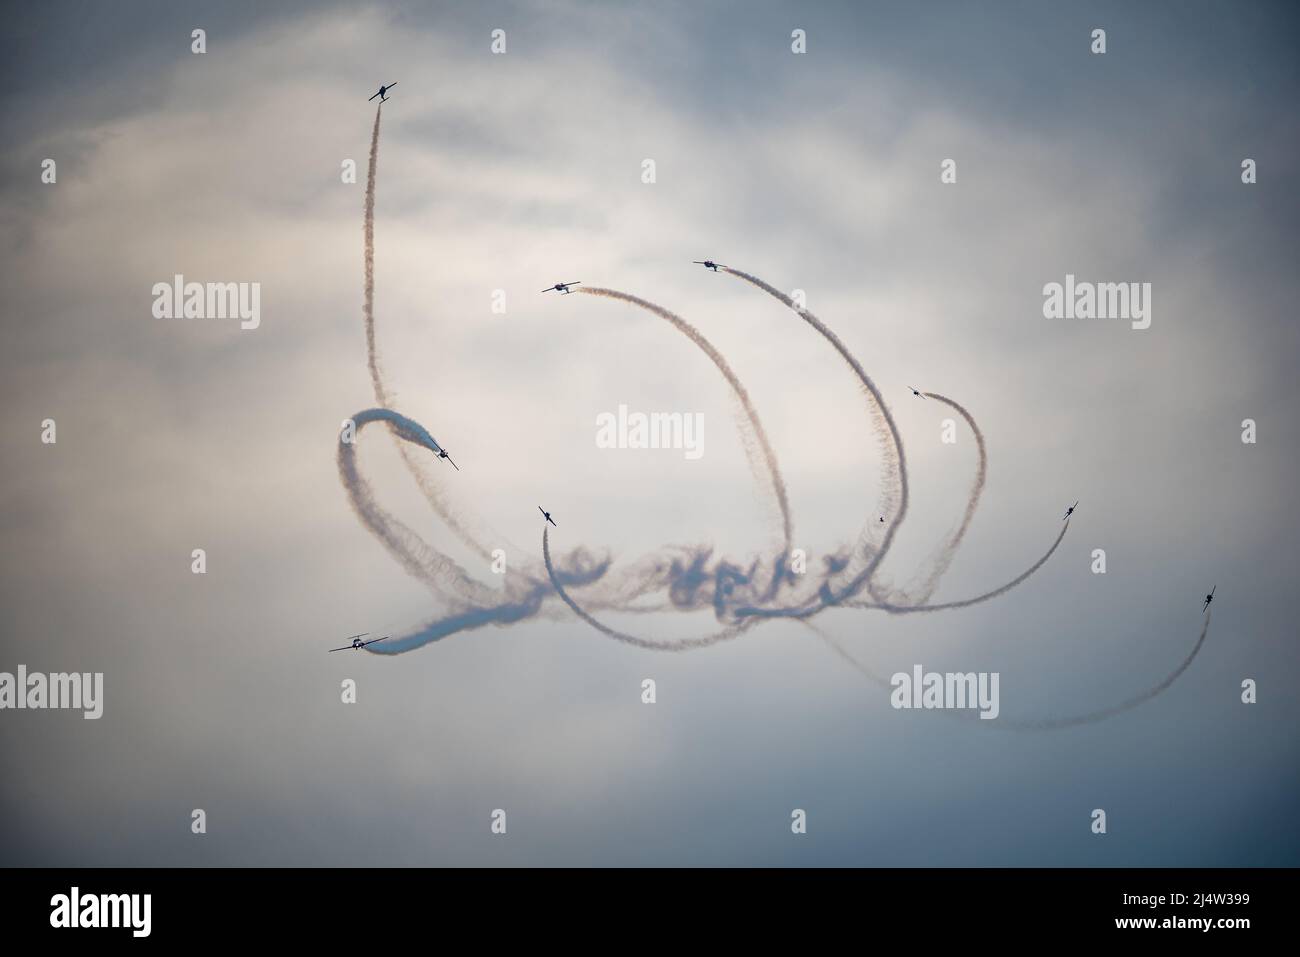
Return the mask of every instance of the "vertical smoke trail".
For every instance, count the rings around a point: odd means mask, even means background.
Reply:
[[[549,550],[549,528],[544,527],[542,542],[543,560],[552,585],[558,595],[579,618],[606,636],[631,645],[651,650],[668,651],[681,651],[705,647],[736,637],[758,620],[750,619],[727,627],[710,635],[692,638],[655,641],[621,632],[602,623],[587,612],[569,595],[554,568]]]
[[[780,472],[778,461],[746,389],[719,351],[692,325],[665,308],[633,295],[602,287],[583,287],[574,290],[582,294],[615,299],[637,306],[669,322],[695,344],[710,359],[729,385],[744,414],[745,421],[739,422],[746,453],[755,477],[761,479],[764,469],[781,517],[783,541],[782,556],[789,555],[792,541],[792,528],[786,487]],[[783,571],[779,558],[774,587]],[[757,460],[756,451],[761,455],[761,463]]]
[[[378,147],[382,109],[382,102],[377,109],[372,132],[364,205],[363,244],[364,277],[363,294],[363,315],[367,349],[367,361],[376,403],[380,408],[391,408],[391,398],[384,383],[377,352],[374,307],[374,220]],[[408,470],[416,480],[424,496],[436,513],[462,542],[486,560],[490,559],[491,550],[481,542],[482,530],[472,531],[454,511],[436,481],[426,473],[423,466],[402,443],[398,442],[398,449]]]
[[[364,204],[364,255],[363,315],[367,345],[368,363],[376,404],[385,408],[389,406],[389,401],[378,365],[375,340],[374,305],[374,213],[377,158],[382,107],[382,101],[376,111],[369,154],[369,164]]]
[[[959,402],[937,393],[927,392],[926,396],[949,406],[959,413],[965,420],[973,434],[977,445],[978,465],[961,524],[951,538],[942,546],[936,561],[926,578],[918,594],[907,597],[909,604],[923,605],[931,596],[953,560],[976,511],[985,486],[987,471],[987,451],[983,434],[971,414]]]
[[[817,608],[840,603],[856,594],[870,580],[889,549],[906,513],[908,505],[908,487],[905,455],[899,433],[890,411],[878,389],[865,370],[834,332],[808,310],[796,306],[789,297],[761,279],[740,270],[724,266],[720,268],[768,293],[794,311],[829,342],[855,374],[877,410],[884,429],[876,429],[886,451],[886,463],[892,473],[886,497],[887,507],[891,513],[883,542],[868,561],[837,594],[828,588],[823,591]],[[855,560],[869,548],[875,534],[873,520],[869,519],[862,533]],[[892,501],[895,490],[898,497],[896,510]],[[812,609],[805,608],[798,611],[799,616]]]

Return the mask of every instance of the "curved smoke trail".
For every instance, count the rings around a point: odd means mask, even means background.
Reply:
[[[1001,595],[1023,582],[1051,557],[1068,527],[1068,521],[1049,550],[1025,572],[1003,586],[971,599],[929,606],[924,605],[948,567],[973,517],[985,484],[987,469],[987,451],[983,435],[972,415],[956,401],[936,393],[925,393],[959,412],[972,430],[978,446],[979,464],[963,520],[956,534],[942,550],[917,599],[905,605],[883,598],[872,577],[892,545],[896,530],[905,516],[908,499],[906,459],[898,429],[878,389],[860,364],[835,333],[811,312],[798,306],[785,294],[760,278],[740,270],[723,266],[719,268],[768,293],[800,316],[832,345],[857,376],[885,428],[894,453],[888,461],[893,467],[902,502],[889,525],[884,541],[868,563],[851,581],[836,592],[824,586],[816,603],[788,609],[756,608],[739,609],[737,614],[805,619],[829,605],[884,609],[893,613],[966,607]],[[854,601],[854,597],[864,586],[876,602]]]
[[[356,462],[355,439],[369,423],[383,422],[388,426],[395,439],[423,448],[436,455],[442,450],[424,427],[394,411],[386,409],[367,409],[352,417],[356,427],[354,440],[340,436],[337,457],[340,478],[348,493],[353,509],[369,529],[413,576],[423,581],[442,597],[461,601],[490,602],[498,599],[499,595],[470,576],[468,572],[447,555],[429,545],[416,533],[377,504],[368,485],[359,473]]]
[[[884,540],[877,549],[874,545],[875,525],[869,518],[852,560],[859,561],[866,553],[871,555],[866,563],[838,593],[827,586],[823,588],[816,603],[797,609],[766,609],[763,614],[803,617],[829,605],[836,605],[853,596],[870,580],[892,544],[898,528],[905,517],[908,504],[908,490],[906,461],[901,438],[891,413],[879,390],[856,358],[833,331],[807,309],[798,306],[784,293],[755,276],[737,269],[721,266],[720,269],[757,287],[790,308],[829,342],[853,372],[872,401],[874,423],[884,451],[888,471],[886,491],[886,508],[890,515]],[[898,499],[896,509],[893,501],[895,493]]]
[[[607,576],[608,562],[594,564],[580,550],[569,557],[571,563],[589,568],[589,573],[557,572],[552,565],[544,578],[512,566],[506,573],[506,597],[475,579],[450,556],[425,542],[417,533],[380,507],[358,470],[352,445],[340,442],[339,470],[355,512],[406,570],[451,604],[475,606],[428,624],[416,633],[367,648],[373,652],[389,654],[416,647],[462,629],[494,621],[510,621],[540,613],[542,600],[555,581],[568,576],[575,583],[598,586],[588,603],[594,608],[623,607],[629,611],[658,610],[628,605],[657,589],[666,589],[671,605],[686,610],[711,602],[721,616],[720,597],[735,584],[748,584],[758,564],[746,571],[723,561],[709,569],[707,549],[686,550],[678,559],[650,556],[615,577]],[[369,373],[378,409],[368,410],[354,418],[358,428],[378,420],[388,425],[403,460],[433,510],[459,539],[484,558],[491,556],[482,540],[451,507],[438,481],[426,471],[427,460],[416,457],[421,445],[437,454],[442,449],[421,425],[393,411],[378,354],[374,301],[374,224],[379,138],[383,105],[376,110],[370,146],[363,219],[363,313]],[[774,562],[770,593],[775,593],[781,581],[792,534],[787,497],[777,461],[746,391],[718,351],[683,319],[645,300],[608,290],[606,294],[650,310],[676,326],[712,359],[731,386],[749,424],[741,422],[742,440],[753,469],[760,453],[782,518],[783,551]]]
[[[929,605],[900,605],[885,601],[867,602],[852,601],[845,603],[848,607],[881,609],[894,614],[900,614],[941,611],[969,607],[992,599],[1006,593],[1025,581],[1047,562],[1062,542],[1069,527],[1069,521],[1065,520],[1060,532],[1049,548],[1036,562],[1014,579],[994,589],[971,598]]]
[[[364,205],[363,244],[364,277],[363,292],[363,315],[367,349],[367,361],[376,403],[380,408],[391,408],[391,397],[385,384],[378,355],[374,309],[374,220],[378,150],[382,104],[377,107],[371,140]],[[404,444],[397,442],[398,450],[408,470],[416,481],[425,499],[457,538],[486,561],[491,559],[491,550],[482,542],[485,534],[492,534],[495,541],[504,541],[503,537],[481,528],[473,530],[454,510],[440,486]],[[513,568],[508,574],[517,574]]]
[[[1008,721],[1004,723],[999,719],[984,724],[1001,724],[1007,730],[1055,730],[1098,722],[1131,710],[1163,693],[1189,668],[1199,653],[1206,639],[1211,620],[1211,611],[1207,606],[1202,629],[1188,656],[1161,682],[1149,689],[1119,704],[1103,709],[1075,716],[1034,721]]]
[[[544,527],[542,541],[543,560],[552,585],[565,604],[582,620],[606,636],[627,644],[646,649],[662,651],[681,651],[701,648],[736,637],[753,623],[748,621],[729,626],[707,636],[657,641],[636,636],[613,629],[592,616],[572,599],[554,568],[549,551],[549,528]]]
[[[937,393],[927,392],[925,396],[947,405],[956,411],[964,418],[974,437],[977,447],[978,464],[961,523],[956,531],[942,547],[918,594],[907,598],[910,605],[922,605],[932,596],[940,581],[950,566],[974,516],[984,489],[987,475],[987,450],[983,434],[970,412],[957,401]]]
[[[792,542],[792,525],[786,488],[775,453],[746,389],[720,352],[694,326],[670,311],[645,299],[613,289],[590,286],[574,290],[585,295],[614,299],[634,305],[667,321],[682,333],[709,358],[729,385],[743,415],[738,424],[751,470],[757,480],[766,478],[776,502],[782,525],[782,550],[775,564],[772,586],[773,593],[781,582],[785,556],[789,555]]]
[[[770,606],[787,575],[785,564],[791,552],[792,526],[787,493],[776,457],[747,392],[722,355],[689,323],[660,306],[632,295],[598,287],[583,287],[579,292],[623,301],[655,314],[676,327],[709,357],[731,388],[741,414],[736,419],[754,478],[768,481],[782,523],[782,549],[773,561],[771,585],[760,595],[753,588],[760,562],[756,559],[747,569],[720,559],[711,563],[710,548],[679,549],[677,554],[647,556],[618,575],[610,576],[610,559],[597,560],[576,548],[559,568],[550,553],[548,529],[543,527],[542,549],[545,577],[510,569],[503,593],[474,579],[467,570],[378,505],[357,467],[353,443],[340,440],[338,470],[355,512],[401,565],[451,605],[449,613],[402,637],[366,647],[373,654],[398,654],[465,630],[529,619],[542,613],[545,599],[555,593],[575,615],[606,636],[641,648],[677,651],[699,648],[735,637],[766,617],[793,617],[819,633],[809,620],[827,607],[877,608],[895,614],[963,608],[997,597],[1022,583],[1052,556],[1070,527],[1067,520],[1052,545],[1036,563],[1012,581],[974,598],[931,605],[926,604],[950,565],[974,517],[987,477],[987,452],[982,432],[969,412],[956,401],[935,393],[925,394],[960,413],[974,434],[980,459],[961,524],[938,552],[917,593],[900,590],[884,600],[874,577],[907,514],[909,499],[906,460],[900,435],[887,404],[862,365],[827,325],[762,279],[739,270],[720,267],[781,301],[831,344],[856,377],[869,401],[869,415],[884,458],[884,508],[890,519],[882,541],[871,519],[860,534],[857,549],[827,558],[827,569],[813,598],[788,607]],[[377,406],[354,416],[357,432],[374,421],[386,424],[402,457],[433,509],[462,541],[484,557],[490,552],[453,510],[417,452],[422,448],[436,455],[443,450],[423,426],[393,410],[379,363],[374,316],[374,216],[379,133],[383,106],[377,107],[371,141],[364,208],[364,283],[363,308],[369,372]],[[586,607],[627,612],[655,610],[633,602],[662,589],[673,608],[690,611],[712,604],[720,621],[731,612],[733,622],[712,635],[659,642],[607,627],[571,597],[569,587],[595,586]],[[1001,726],[1032,729],[1068,727],[1115,716],[1161,694],[1189,667],[1205,641],[1210,621],[1208,613],[1200,637],[1188,657],[1159,685],[1118,705],[1084,715],[1036,722],[1000,722]],[[879,680],[823,633],[830,646],[874,680]],[[739,595],[756,604],[729,609]],[[875,602],[854,600],[865,587]]]
[[[1017,731],[1041,731],[1056,730],[1096,723],[1132,710],[1164,693],[1186,672],[1200,652],[1207,638],[1211,615],[1207,608],[1200,633],[1188,655],[1161,681],[1137,695],[1115,705],[1106,708],[1067,717],[1033,720],[1018,720],[999,717],[993,720],[974,720],[975,725],[992,730]],[[803,625],[818,635],[840,657],[871,682],[886,690],[893,691],[893,683],[868,667],[851,654],[831,636],[811,622],[803,620]],[[960,710],[936,709],[954,719],[967,720],[970,715]]]

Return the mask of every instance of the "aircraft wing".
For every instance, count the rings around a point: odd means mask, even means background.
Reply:
[[[373,639],[362,643],[363,647],[369,644],[384,640],[391,636],[384,636],[384,637]]]
[[[348,636],[348,641],[351,641],[357,638],[365,637],[368,633],[360,633],[352,636]],[[329,649],[330,652],[341,650],[346,650],[353,647],[350,643],[349,645],[333,649]]]
[[[381,94],[377,93],[368,99],[368,101],[372,101],[376,98],[380,96],[380,95]]]

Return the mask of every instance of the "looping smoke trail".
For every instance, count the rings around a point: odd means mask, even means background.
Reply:
[[[816,602],[797,609],[768,609],[765,614],[803,617],[829,605],[836,605],[856,595],[872,577],[891,546],[898,529],[905,517],[908,505],[908,490],[906,460],[900,435],[891,413],[876,385],[856,358],[833,331],[808,310],[795,305],[791,299],[779,290],[754,275],[722,265],[720,269],[759,288],[790,308],[829,342],[856,376],[872,402],[873,408],[884,428],[876,428],[886,452],[887,476],[886,495],[887,509],[890,514],[884,539],[878,548],[873,546],[875,528],[872,518],[868,519],[853,557],[855,562],[865,554],[871,554],[865,565],[856,572],[848,583],[837,590],[823,588]],[[896,490],[898,498],[896,509],[892,500]]]
[[[347,441],[341,434],[338,445],[338,466],[341,480],[348,492],[353,509],[372,532],[410,573],[430,586],[441,596],[477,602],[494,601],[500,598],[495,592],[475,580],[450,557],[426,544],[420,536],[377,504],[368,485],[360,475],[356,463],[355,439],[370,423],[386,423],[395,438],[425,449],[436,455],[442,450],[424,427],[394,411],[386,409],[368,409],[355,415],[356,434],[353,441]]]
[[[792,526],[786,488],[775,453],[746,389],[720,352],[690,323],[663,307],[634,295],[602,287],[587,286],[574,290],[581,294],[619,300],[641,308],[665,320],[681,332],[709,358],[729,385],[743,415],[738,424],[751,471],[760,481],[765,474],[780,515],[782,530],[782,556],[789,555],[792,544]],[[774,594],[782,579],[782,560],[777,559],[771,587]]]
[[[592,564],[578,551],[568,561],[592,567],[589,574],[566,572],[558,576],[552,566],[542,578],[512,564],[505,578],[506,598],[474,578],[445,553],[429,545],[418,534],[377,505],[368,485],[357,471],[353,446],[340,442],[339,472],[357,514],[402,566],[457,609],[448,618],[431,622],[418,632],[367,649],[376,654],[390,654],[414,648],[460,630],[492,622],[509,622],[540,613],[542,600],[565,575],[576,583],[599,586],[588,602],[594,608],[617,607],[643,598],[653,590],[666,589],[670,606],[685,610],[712,604],[720,617],[726,612],[720,597],[736,584],[749,584],[752,574],[723,562],[707,570],[708,549],[689,551],[679,560],[645,559],[618,577],[607,577],[608,562]],[[364,270],[363,311],[369,372],[378,409],[368,410],[353,418],[358,427],[380,420],[388,425],[403,461],[433,509],[458,538],[481,556],[491,555],[483,541],[451,507],[437,479],[429,474],[410,446],[442,451],[424,427],[392,410],[378,355],[374,309],[374,222],[379,134],[383,105],[377,107],[371,140],[364,207]],[[746,416],[741,423],[743,441],[757,476],[756,455],[761,452],[782,519],[783,553],[774,563],[769,595],[775,593],[782,579],[783,560],[790,550],[791,529],[786,492],[773,451],[744,388],[716,349],[685,321],[650,302],[610,290],[592,293],[618,298],[651,311],[673,324],[706,353],[727,379]],[[655,610],[661,605],[626,610]],[[618,600],[614,605],[602,590]]]
[[[683,549],[674,557],[648,556],[616,576],[609,576],[610,559],[594,560],[582,549],[574,549],[561,569],[552,558],[547,527],[543,528],[542,548],[545,579],[513,568],[505,579],[504,595],[472,578],[460,565],[380,507],[357,469],[353,444],[340,440],[337,465],[352,505],[363,522],[401,564],[452,606],[450,612],[409,634],[366,648],[373,654],[399,654],[453,634],[489,624],[503,625],[541,615],[545,599],[555,593],[575,615],[608,637],[646,649],[678,651],[704,647],[733,638],[766,617],[791,617],[818,631],[808,620],[830,606],[878,608],[896,614],[960,608],[989,600],[1019,585],[1051,557],[1069,528],[1068,520],[1046,554],[1013,581],[975,598],[933,605],[925,604],[949,566],[974,516],[987,475],[987,454],[982,433],[968,411],[956,401],[932,392],[926,395],[955,409],[971,427],[978,446],[979,465],[961,525],[943,546],[917,594],[897,593],[908,604],[883,600],[874,577],[906,515],[909,501],[906,461],[899,432],[884,398],[857,359],[820,319],[759,278],[739,270],[720,267],[783,302],[832,345],[857,378],[869,400],[869,413],[885,464],[883,499],[889,522],[882,541],[874,522],[869,519],[855,548],[827,556],[826,571],[813,599],[802,599],[794,606],[771,607],[782,583],[789,583],[785,563],[791,553],[792,528],[787,495],[776,457],[747,392],[722,355],[689,323],[652,302],[610,289],[586,287],[575,291],[620,300],[651,312],[675,326],[711,359],[730,387],[742,413],[737,420],[753,476],[768,481],[782,521],[782,550],[772,561],[771,585],[761,593],[754,586],[762,562],[756,559],[747,568],[711,558],[710,548]],[[364,208],[364,317],[369,372],[377,406],[353,417],[358,430],[373,422],[385,423],[430,505],[460,539],[483,556],[489,551],[457,516],[411,446],[438,454],[442,449],[422,425],[392,410],[378,360],[374,314],[374,210],[381,104],[377,107],[371,141]],[[720,622],[731,617],[732,623],[708,636],[661,641],[646,639],[605,626],[571,597],[569,587],[594,586],[587,608],[634,612],[669,607],[689,611],[712,605]],[[1017,724],[1003,722],[1004,727],[1057,728],[1104,719],[1150,700],[1171,685],[1192,663],[1210,627],[1208,614],[1200,638],[1188,658],[1160,685],[1115,707],[1072,718]],[[665,592],[669,606],[635,603],[659,590]],[[879,680],[832,641],[831,646],[874,680]],[[876,602],[854,601],[865,586]]]
[[[727,627],[707,636],[657,641],[643,638],[613,629],[596,619],[574,601],[565,588],[552,563],[549,547],[549,528],[544,527],[542,539],[543,558],[548,575],[557,594],[579,618],[606,636],[637,647],[661,651],[683,651],[706,647],[737,636],[753,622],[743,622]]]

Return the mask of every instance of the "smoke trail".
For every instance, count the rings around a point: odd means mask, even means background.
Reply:
[[[821,638],[828,648],[860,674],[874,684],[887,691],[892,690],[891,682],[883,676],[876,673],[852,655],[837,641],[812,621],[804,619],[798,622]]]
[[[363,299],[363,312],[368,358],[368,365],[376,402],[381,407],[388,407],[390,403],[383,384],[378,364],[375,340],[374,305],[374,215],[377,160],[382,102],[376,111],[369,154],[369,164],[364,204],[363,244],[364,276]]]
[[[543,560],[552,585],[566,605],[582,620],[610,638],[641,648],[663,651],[681,651],[701,648],[736,637],[757,619],[753,619],[724,628],[708,636],[658,641],[643,638],[613,629],[596,619],[585,610],[569,595],[554,568],[549,550],[548,528],[544,526],[542,542]]]
[[[1205,642],[1211,622],[1211,610],[1207,607],[1201,632],[1187,657],[1163,680],[1151,688],[1119,704],[1103,709],[1075,716],[1037,721],[1004,721],[1000,719],[979,723],[993,725],[999,725],[1008,730],[1055,730],[1098,722],[1131,710],[1163,693],[1191,666]]]
[[[738,420],[745,451],[755,478],[761,479],[765,473],[781,517],[783,545],[782,554],[789,555],[792,539],[792,529],[787,492],[774,451],[746,389],[720,352],[692,325],[672,312],[652,302],[624,292],[600,287],[582,287],[574,291],[582,294],[619,300],[637,306],[669,322],[701,350],[712,362],[727,382],[744,415],[744,420]],[[780,568],[778,563],[777,575],[773,582],[773,588],[779,582]]]
[[[1110,707],[1068,717],[1034,720],[1020,720],[1000,718],[993,720],[974,720],[977,726],[991,730],[1018,731],[1050,731],[1096,723],[1132,710],[1164,693],[1187,671],[1205,643],[1210,625],[1211,613],[1207,607],[1200,633],[1188,655],[1160,682],[1137,695]],[[803,620],[804,625],[822,638],[835,653],[871,682],[887,690],[893,690],[892,682],[877,674],[849,653],[831,636],[811,622]],[[965,711],[938,709],[953,719],[968,720],[969,716]]]
[[[444,598],[484,602],[496,601],[499,596],[493,591],[470,577],[468,572],[447,555],[424,542],[420,536],[377,504],[368,484],[360,475],[356,463],[355,441],[346,441],[340,436],[337,456],[339,473],[355,512],[407,571],[428,585]],[[386,422],[394,437],[437,454],[441,449],[424,427],[396,412],[386,409],[368,409],[354,416],[357,438],[366,426],[375,422]]]
[[[885,601],[868,602],[864,601],[851,601],[844,603],[849,607],[882,609],[893,614],[900,614],[941,611],[967,607],[987,601],[1004,594],[1025,581],[1047,562],[1060,545],[1069,527],[1069,521],[1065,520],[1060,532],[1048,550],[1032,565],[1017,577],[997,588],[971,598],[930,605],[900,605]]]
[[[674,558],[650,556],[616,577],[607,577],[610,560],[592,562],[580,548],[569,555],[569,568],[557,570],[551,556],[545,527],[543,538],[544,579],[510,568],[503,598],[378,505],[357,468],[353,444],[340,441],[338,468],[352,505],[363,522],[405,568],[456,607],[448,616],[429,622],[412,634],[367,649],[377,654],[398,654],[468,628],[512,622],[538,615],[552,588],[573,612],[607,636],[642,647],[673,651],[701,647],[734,637],[759,620],[757,614],[792,615],[802,619],[855,596],[865,584],[877,598],[873,578],[907,512],[908,500],[906,463],[899,432],[880,393],[859,362],[825,324],[770,285],[750,274],[722,267],[790,307],[832,345],[855,374],[869,398],[872,422],[885,462],[884,507],[891,517],[882,542],[877,545],[875,523],[870,521],[860,536],[858,548],[843,561],[831,556],[816,599],[787,609],[754,608],[751,616],[709,636],[664,642],[650,641],[606,627],[575,602],[564,586],[601,584],[587,606],[639,612],[653,609],[630,604],[662,587],[672,607],[691,611],[711,601],[720,621],[742,586],[751,589],[761,563],[756,559],[748,569],[720,560],[711,568],[709,548],[684,549]],[[372,422],[385,422],[405,464],[433,509],[462,541],[485,558],[490,552],[450,507],[438,482],[426,470],[427,460],[417,455],[418,447],[437,453],[441,447],[421,425],[393,411],[378,357],[374,308],[374,218],[381,103],[377,108],[372,132],[364,207],[363,307],[368,367],[377,406],[354,417],[359,429]],[[585,287],[578,292],[617,299],[647,310],[673,324],[710,358],[729,384],[744,416],[737,419],[747,458],[756,479],[766,475],[781,518],[783,549],[772,563],[771,585],[760,601],[772,601],[784,579],[793,536],[788,497],[777,459],[745,388],[716,349],[694,327],[667,310],[637,297],[605,288]],[[983,486],[986,464],[983,438],[970,415],[954,401],[935,396],[959,411],[971,426],[980,448],[980,468],[963,523],[940,555],[919,599],[926,601],[946,569],[971,520]],[[1050,556],[1064,535],[1065,527],[1052,548],[1035,566],[1011,583],[975,599],[932,606],[909,607],[883,602],[872,605],[895,613],[961,607],[995,597],[1027,578]],[[831,588],[831,577],[851,578],[837,593]]]
[[[369,154],[369,164],[364,204],[363,244],[364,252],[363,316],[367,348],[367,361],[376,403],[380,408],[391,408],[391,398],[385,385],[378,356],[374,310],[374,219],[378,149],[382,104],[376,110]],[[491,551],[483,542],[484,529],[471,530],[455,512],[435,479],[426,472],[422,464],[404,444],[397,442],[399,452],[408,470],[416,481],[429,504],[448,527],[462,542],[485,559],[490,559]],[[502,536],[494,535],[496,541],[503,541]]]
[[[365,647],[372,654],[392,655],[412,650],[452,634],[490,624],[505,625],[538,615],[553,585],[546,579],[528,581],[522,586],[508,579],[504,596],[474,580],[465,569],[448,556],[425,542],[419,535],[376,503],[368,483],[360,476],[356,463],[355,442],[339,441],[337,467],[355,513],[404,568],[452,606],[450,614],[427,623],[417,631]],[[441,448],[422,425],[389,409],[368,409],[353,417],[358,435],[369,423],[384,422],[396,438],[437,454]],[[571,567],[559,572],[547,569],[553,580],[572,585],[588,585],[605,577],[610,562],[590,562],[580,549],[570,559]]]
[[[429,622],[410,634],[365,646],[365,651],[381,655],[395,655],[411,651],[463,631],[477,629],[490,624],[502,626],[535,617],[541,613],[542,602],[552,589],[550,582],[544,581],[526,589],[517,597],[505,600],[493,605],[468,608]],[[590,568],[556,572],[555,579],[573,585],[584,585],[601,577],[607,569],[608,565],[597,565]]]
[[[978,465],[961,524],[953,535],[940,549],[937,557],[919,592],[915,595],[904,595],[910,605],[922,605],[932,596],[940,581],[950,566],[976,511],[985,486],[987,471],[987,450],[983,434],[969,411],[957,401],[937,393],[927,392],[926,396],[949,406],[959,413],[965,420],[973,434],[977,445]],[[879,597],[873,589],[872,596]]]
[[[884,427],[876,430],[886,454],[887,475],[886,507],[890,515],[885,537],[879,548],[873,546],[875,531],[873,520],[869,519],[860,537],[859,546],[853,557],[856,562],[865,553],[871,552],[871,558],[837,594],[827,586],[823,588],[817,604],[800,609],[766,610],[767,614],[792,614],[801,617],[827,605],[839,604],[856,594],[869,581],[891,546],[896,533],[906,514],[908,503],[908,486],[905,454],[896,424],[878,389],[865,370],[834,332],[808,310],[797,306],[784,293],[757,277],[737,269],[719,267],[725,271],[763,290],[790,308],[829,342],[855,374],[871,400],[879,416],[873,415],[873,424],[882,423]],[[898,499],[896,509],[893,500],[895,493]]]
[[[962,523],[952,540],[941,552],[938,562],[925,583],[916,609],[883,600],[872,577],[892,544],[896,530],[905,516],[908,500],[906,459],[898,429],[878,389],[857,360],[833,331],[808,310],[799,307],[784,293],[757,277],[737,269],[720,267],[725,271],[758,287],[794,311],[825,338],[837,351],[859,379],[888,431],[894,454],[892,459],[900,492],[900,507],[892,517],[884,541],[867,565],[837,594],[827,587],[822,588],[820,604],[791,609],[741,609],[737,613],[776,617],[786,616],[805,618],[826,606],[839,604],[864,608],[883,608],[893,613],[902,613],[911,610],[939,610],[969,606],[1001,595],[1029,577],[1053,554],[1064,535],[1068,522],[1047,553],[1024,573],[1000,588],[968,600],[929,606],[921,604],[928,599],[949,566],[972,519],[984,487],[987,471],[987,451],[982,432],[971,414],[956,401],[936,393],[925,394],[954,408],[966,420],[976,439],[979,455],[977,474]],[[853,597],[865,586],[877,601],[873,603],[853,601]]]

